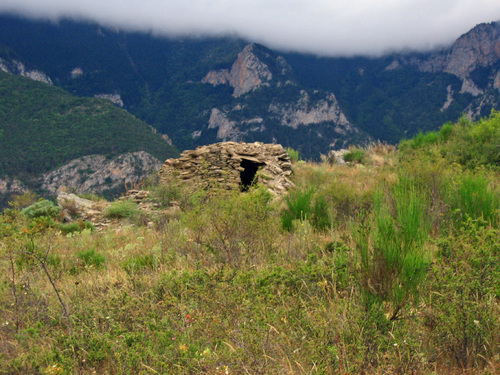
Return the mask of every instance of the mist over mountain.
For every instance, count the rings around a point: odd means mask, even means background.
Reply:
[[[263,1],[245,0],[230,2],[223,0],[197,1],[157,0],[89,0],[82,2],[70,2],[63,0],[3,0],[0,4],[0,11],[29,17],[57,22],[66,19],[90,21],[129,32],[150,32],[157,36],[176,37],[217,37],[235,35],[251,42],[255,42],[277,50],[338,57],[359,55],[379,57],[387,53],[408,50],[422,52],[449,45],[460,35],[482,22],[500,20],[500,3],[495,0],[443,0],[439,1],[385,0],[374,1],[368,0],[296,0],[292,1],[270,0]]]

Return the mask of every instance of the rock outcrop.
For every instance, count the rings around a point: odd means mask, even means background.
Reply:
[[[192,132],[193,139],[203,137],[216,137],[216,141],[255,141],[276,142],[276,134],[281,135],[284,131],[290,138],[303,139],[306,133],[308,141],[317,144],[319,152],[328,152],[331,148],[345,147],[350,144],[367,142],[369,137],[349,122],[333,93],[317,90],[308,90],[301,88],[294,78],[292,70],[284,58],[257,44],[250,44],[244,48],[230,69],[210,71],[201,82],[215,86],[228,85],[234,88],[233,99],[229,104],[211,109],[207,128]],[[217,129],[216,133],[208,131],[212,129]],[[286,126],[287,130],[278,129]]]
[[[306,125],[317,124],[323,122],[333,122],[343,129],[345,133],[354,129],[350,124],[340,107],[334,95],[330,93],[325,98],[313,103],[306,91],[302,90],[301,97],[296,103],[278,104],[272,104],[269,108],[270,112],[280,117],[281,124],[285,126],[289,126],[295,129],[300,125]]]
[[[270,86],[270,82],[273,78],[273,71],[279,76],[286,76],[291,70],[284,58],[280,57],[274,58],[268,50],[261,46],[254,44],[250,44],[244,48],[232,66],[231,70],[225,69],[215,71],[211,71],[203,78],[202,83],[209,83],[215,86],[227,84],[234,88],[233,97],[239,97],[262,86]]]
[[[492,66],[500,60],[500,23],[492,23],[488,24],[481,24],[462,36],[455,42],[447,56],[443,59],[441,64],[437,64],[437,68],[447,73],[450,73],[464,79],[473,71],[479,67],[483,67]]]
[[[2,178],[0,178],[0,196],[2,195],[15,194],[20,194],[26,191],[27,189],[22,182],[14,178],[6,177]]]
[[[122,99],[120,94],[96,94],[95,97],[100,99],[104,99],[108,100],[114,104],[122,108],[124,107],[124,103]]]
[[[91,192],[100,193],[118,188],[126,184],[132,184],[144,177],[152,171],[156,171],[160,169],[162,165],[160,161],[144,151],[123,154],[113,159],[109,159],[102,155],[91,155],[76,159],[42,176],[42,188],[52,194],[68,188],[78,193],[86,193]]]
[[[229,119],[226,113],[222,112],[217,108],[213,108],[211,114],[209,121],[208,129],[218,129],[217,136],[218,139],[229,140],[236,140],[235,137],[237,137],[240,133],[238,128],[236,122],[229,120]]]
[[[10,74],[18,75],[32,79],[32,80],[42,82],[51,85],[53,85],[51,78],[44,73],[40,71],[36,70],[31,70],[27,69],[23,63],[16,60],[7,61],[0,58],[0,70]]]
[[[160,183],[167,184],[173,178],[207,189],[215,188],[232,189],[246,189],[255,182],[263,184],[271,191],[277,194],[283,194],[293,185],[288,176],[292,175],[291,163],[288,155],[281,145],[274,144],[225,142],[205,146],[201,146],[193,150],[184,151],[179,159],[168,159],[160,170]]]
[[[407,58],[403,56],[393,61],[386,69],[389,70],[397,69],[405,65],[412,65],[417,67],[420,71],[436,73],[448,73],[457,76],[463,83],[460,93],[469,93],[475,97],[484,94],[484,90],[478,87],[471,75],[478,69],[484,69],[491,70],[489,75],[490,85],[500,91],[500,84],[496,83],[496,78],[500,71],[497,66],[500,62],[500,22],[493,22],[478,25],[468,32],[458,38],[452,46],[436,52],[425,58]]]

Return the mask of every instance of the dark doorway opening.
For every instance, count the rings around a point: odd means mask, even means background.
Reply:
[[[245,159],[243,159],[240,165],[244,170],[240,172],[241,186],[240,184],[241,191],[248,191],[255,181],[255,177],[257,172],[259,168],[265,165],[265,163],[260,163]]]

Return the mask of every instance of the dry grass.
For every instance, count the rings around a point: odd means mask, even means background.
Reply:
[[[15,226],[10,226],[8,216],[2,218],[0,248],[0,373],[88,374],[168,373],[175,374],[310,374],[385,374],[498,373],[499,300],[493,292],[498,286],[495,270],[499,255],[494,246],[498,228],[473,223],[465,230],[448,234],[437,226],[430,243],[434,263],[422,285],[420,302],[405,306],[402,319],[390,322],[385,315],[391,308],[385,303],[368,309],[360,290],[360,259],[353,234],[362,212],[371,213],[374,193],[382,188],[387,190],[398,182],[398,169],[391,149],[375,144],[373,154],[381,158],[363,167],[320,164],[300,162],[295,165],[294,181],[298,190],[313,186],[316,194],[326,197],[333,225],[324,231],[315,230],[308,220],[298,220],[292,232],[281,230],[280,213],[287,205],[282,201],[267,201],[257,192],[216,197],[187,205],[174,217],[167,217],[152,228],[118,222],[106,230],[63,235],[54,228],[33,232],[27,219],[17,217]],[[47,255],[46,265],[70,314],[73,336],[51,283],[27,250],[33,243],[37,252]],[[471,292],[462,298],[457,298],[465,287]],[[474,283],[476,277],[484,277],[478,285]],[[431,177],[421,173],[423,181]]]

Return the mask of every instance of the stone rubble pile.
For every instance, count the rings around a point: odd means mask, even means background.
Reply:
[[[207,189],[216,188],[245,190],[254,183],[260,183],[266,186],[270,191],[280,195],[285,193],[293,184],[288,178],[292,173],[290,158],[284,148],[277,144],[265,144],[260,142],[250,143],[224,142],[205,146],[201,146],[193,150],[184,151],[179,159],[167,159],[160,171],[160,183],[167,184],[173,178]]]
[[[107,202],[96,202],[83,198],[71,193],[59,192],[57,199],[57,204],[61,207],[64,214],[65,215],[64,220],[68,222],[79,219],[92,222],[96,227],[98,229],[109,226],[111,221],[105,217],[103,211],[111,204]]]

